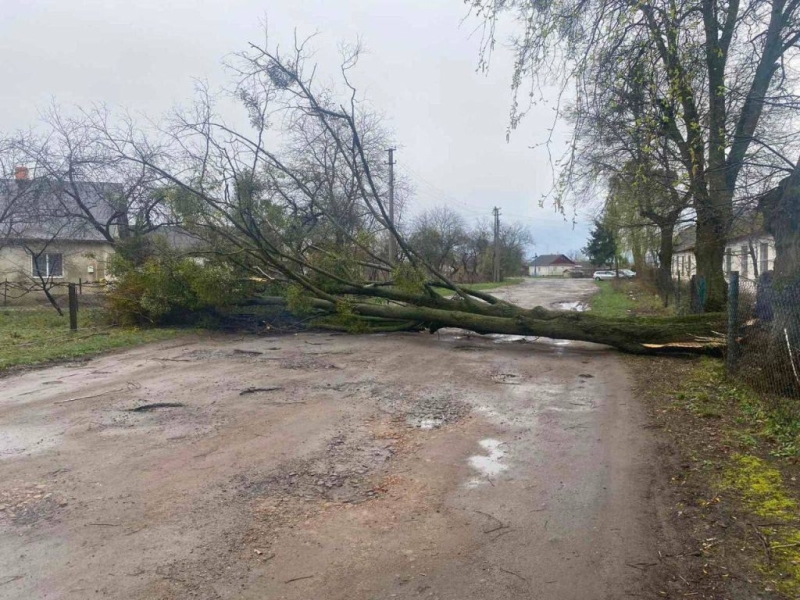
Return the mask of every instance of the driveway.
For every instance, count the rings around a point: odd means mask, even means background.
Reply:
[[[582,600],[650,597],[647,566],[657,561],[653,538],[659,529],[649,498],[653,449],[645,431],[643,409],[631,396],[627,373],[614,352],[596,345],[445,333],[353,336],[315,333],[271,337],[212,335],[146,346],[84,362],[15,375],[0,382],[0,598],[231,599],[509,599]],[[531,305],[580,300],[593,291],[592,281],[541,279],[503,290],[502,294]]]

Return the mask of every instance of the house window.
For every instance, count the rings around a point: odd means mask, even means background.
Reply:
[[[746,244],[740,247],[741,257],[741,275],[744,279],[748,277],[748,264],[749,248]]]
[[[769,271],[769,247],[768,243],[760,243],[760,271],[762,274]]]
[[[32,274],[34,277],[53,278],[63,277],[63,255],[60,253],[44,253],[32,256]]]
[[[726,263],[726,272],[730,277],[730,275],[732,271],[732,250],[729,248],[727,248],[726,251],[725,259]]]

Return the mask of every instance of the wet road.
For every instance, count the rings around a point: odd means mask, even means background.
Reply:
[[[613,351],[587,344],[449,333],[364,336],[309,334],[275,337],[210,336],[152,345],[92,360],[13,376],[0,382],[0,598],[239,599],[359,599],[390,598],[583,600],[650,597],[645,566],[654,561],[658,525],[649,498],[651,446],[641,405],[631,395],[627,372]],[[582,300],[596,289],[590,280],[533,280],[501,291],[510,300],[530,306]],[[130,411],[158,401],[179,405],[171,408]]]

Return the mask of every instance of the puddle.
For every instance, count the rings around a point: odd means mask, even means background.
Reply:
[[[584,302],[580,301],[564,301],[562,302],[557,302],[552,305],[555,310],[571,311],[576,312],[583,312],[589,309],[588,305]]]
[[[424,418],[410,417],[406,419],[407,424],[413,427],[426,430],[442,427],[445,423],[444,419],[429,417]]]
[[[493,339],[493,343],[497,344],[506,343],[520,343],[533,342],[538,340],[538,338],[533,336],[528,336],[504,334],[490,334],[486,337]]]
[[[498,440],[492,439],[483,439],[478,444],[489,454],[485,455],[477,455],[470,457],[468,461],[471,467],[478,472],[479,476],[472,479],[468,482],[468,487],[474,487],[487,482],[489,478],[496,476],[508,469],[507,465],[503,464],[502,460],[506,453],[501,447],[504,443]]]

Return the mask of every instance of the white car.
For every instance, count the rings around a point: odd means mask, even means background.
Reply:
[[[630,279],[635,277],[636,276],[636,272],[632,270],[628,269],[620,269],[619,274],[620,272],[620,276]]]
[[[617,276],[615,271],[609,270],[602,270],[600,271],[594,271],[593,277],[596,281],[607,280],[615,279]]]

